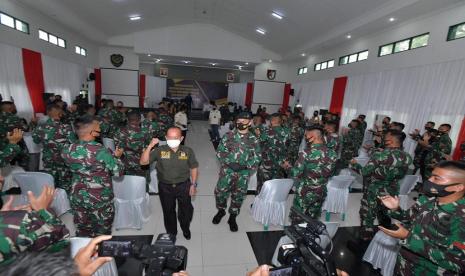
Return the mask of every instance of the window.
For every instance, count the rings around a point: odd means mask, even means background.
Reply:
[[[298,69],[298,73],[297,74],[299,75],[306,74],[308,70],[307,71],[307,67],[302,67]]]
[[[339,65],[344,65],[361,61],[368,59],[369,51],[367,50],[344,56],[339,58]]]
[[[447,40],[448,41],[463,38],[465,37],[465,22],[449,27],[448,35]]]
[[[380,46],[378,55],[379,57],[402,52],[418,48],[424,47],[428,45],[429,37],[429,33],[425,33],[427,34],[424,34],[413,37],[388,44]]]
[[[4,13],[0,12],[0,24],[4,25],[17,30],[21,32],[29,34],[29,24]]]
[[[320,62],[322,63],[315,64],[314,69],[314,71],[318,71],[334,67],[334,60],[328,60],[330,61]]]
[[[45,31],[39,29],[38,31],[39,35],[39,39],[43,40],[62,48],[66,48],[66,40],[55,35],[49,33]]]
[[[87,50],[79,46],[75,46],[75,53],[83,56],[87,56]]]

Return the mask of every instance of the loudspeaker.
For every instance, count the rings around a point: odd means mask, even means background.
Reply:
[[[95,73],[90,73],[88,79],[92,81],[96,80],[95,79]]]
[[[289,92],[290,96],[294,96],[294,89],[290,89],[290,94]]]

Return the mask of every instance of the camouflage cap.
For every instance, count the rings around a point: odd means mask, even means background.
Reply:
[[[236,118],[237,119],[250,119],[248,120],[252,119],[252,116],[250,112],[242,112],[238,114]]]

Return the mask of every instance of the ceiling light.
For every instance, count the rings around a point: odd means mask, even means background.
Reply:
[[[183,63],[188,64],[191,62],[186,60],[184,61],[183,62]]]
[[[137,15],[133,16],[131,16],[128,18],[132,21],[136,21],[141,19],[141,16]]]
[[[276,12],[272,12],[272,14],[271,15],[276,18],[280,20],[283,19],[283,16],[280,14]]]
[[[267,61],[270,63],[272,63],[272,60],[270,59]]]
[[[351,39],[352,35],[351,37],[351,34],[347,34],[346,37],[347,39]]]
[[[162,59],[156,59],[156,63],[160,62]]]
[[[149,57],[152,55],[150,54],[146,55]]]
[[[307,55],[304,53],[302,53],[301,56],[304,57]]]
[[[256,31],[257,32],[263,35],[267,34],[266,33],[266,31],[260,28],[257,28]]]
[[[247,63],[246,61],[245,65],[249,65],[248,61]]]
[[[392,17],[390,18],[389,19],[390,23],[391,22],[395,21],[395,19],[396,18]]]
[[[218,63],[211,63],[212,66],[214,66]]]

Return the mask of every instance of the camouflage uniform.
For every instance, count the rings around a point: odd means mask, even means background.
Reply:
[[[229,214],[238,215],[243,201],[246,196],[249,176],[256,170],[261,160],[261,151],[258,139],[252,133],[240,134],[236,129],[225,134],[220,143],[217,150],[217,156],[221,165],[220,169],[219,178],[215,190],[216,207],[220,210],[225,210],[227,206],[227,201],[231,193],[231,204],[229,210]]]
[[[451,154],[452,144],[451,140],[448,134],[442,134],[436,141],[432,143],[431,148],[426,152],[424,162],[425,166],[425,170],[424,175],[422,175],[423,179],[428,179],[431,175],[435,165],[441,161],[445,159],[445,155]]]
[[[29,212],[25,211],[4,211],[0,212],[0,267],[13,262],[16,256],[25,251],[38,251],[47,250],[53,252],[59,251],[68,246],[69,242],[69,232],[65,225],[56,217],[51,213],[43,209],[42,210]]]
[[[361,145],[362,145],[363,139],[363,134],[361,133],[359,128],[350,128],[348,133],[347,134],[343,136],[342,145],[341,161],[342,161],[344,167],[348,167],[349,161],[353,159],[354,157],[358,156],[358,152]]]
[[[64,163],[64,161],[60,154],[63,148],[76,141],[77,139],[70,125],[62,123],[49,118],[44,124],[40,125],[35,128],[32,135],[34,142],[38,144],[42,143],[43,147],[43,156],[42,158],[45,171],[53,176],[56,187],[64,189],[69,195],[71,191],[71,173]]]
[[[390,216],[401,221],[403,225],[410,232],[408,237],[400,243],[402,246],[398,255],[396,267],[396,275],[418,276],[423,275],[464,275],[465,271],[465,236],[465,198],[462,198],[457,201],[446,204],[439,204],[436,198],[428,198],[421,195],[416,204],[408,210],[389,211]]]
[[[290,130],[289,150],[288,151],[288,159],[291,164],[294,164],[298,157],[299,149],[305,130],[299,125],[296,126],[292,126]]]
[[[159,137],[161,140],[165,140],[165,135],[168,129],[174,125],[174,121],[172,117],[165,113],[160,113],[157,122],[159,123],[160,127]]]
[[[360,131],[362,134],[363,136],[367,128],[367,124],[366,121],[361,121],[358,127]]]
[[[262,154],[262,161],[260,164],[257,175],[258,182],[257,183],[257,192],[260,192],[262,186],[265,181],[273,179],[284,178],[284,171],[281,166],[284,161],[288,156],[287,152],[289,143],[289,130],[278,125],[277,127],[269,127],[265,129],[265,131],[261,132],[259,139],[261,148],[263,149]]]
[[[4,148],[9,143],[6,137],[8,132],[10,132],[14,129],[17,128],[24,131],[28,131],[28,125],[24,123],[22,119],[14,114],[6,112],[0,112],[0,148]],[[27,162],[29,157],[27,149],[24,142],[20,141],[18,144],[21,150],[16,154],[15,158],[21,159],[22,163],[20,164],[25,167],[27,166]]]
[[[21,149],[19,145],[15,144],[7,144],[2,148],[0,150],[0,168],[7,166],[16,156],[18,154],[21,152]]]
[[[149,132],[150,138],[157,138],[161,136],[165,136],[166,132],[164,133],[162,132],[162,128],[160,123],[155,120],[150,120],[146,119],[142,121],[142,129],[143,129]]]
[[[61,120],[63,122],[67,124],[73,124],[76,119],[80,116],[78,111],[71,112],[67,110],[63,112],[63,116]]]
[[[117,132],[114,139],[116,146],[124,150],[122,161],[125,167],[125,175],[136,175],[146,177],[146,173],[147,171],[143,169],[139,163],[143,150],[147,147],[150,142],[151,137],[148,129],[137,126],[127,125],[129,126],[124,127]]]
[[[337,158],[337,154],[334,150],[329,148],[324,144],[309,144],[306,149],[300,152],[298,159],[290,171],[290,177],[296,179],[296,193],[294,199],[293,206],[307,215],[315,219],[319,218],[321,214],[321,207],[326,197],[327,191],[326,185],[329,178],[333,175]],[[299,222],[296,216],[291,211],[290,216],[292,223],[297,223]]]
[[[399,194],[399,181],[406,175],[408,168],[412,163],[412,159],[410,155],[399,148],[387,148],[382,150],[381,149],[374,151],[367,164],[363,167],[357,163],[350,166],[363,176],[367,183],[364,190],[359,213],[361,222],[361,238],[372,238],[375,232],[374,222],[375,218],[382,219],[386,214],[386,210],[377,197],[387,195],[395,196]]]
[[[339,135],[336,133],[331,133],[333,134],[329,134],[325,135],[326,146],[329,148],[333,149],[336,153],[339,153],[340,143],[339,139]]]
[[[114,216],[113,193],[111,176],[121,176],[123,172],[124,167],[119,159],[115,157],[105,148],[101,144],[94,141],[80,141],[64,148],[62,154],[63,159],[72,172],[72,187],[70,199],[72,209],[74,213],[74,220],[77,230],[76,235],[81,236],[92,237],[104,234],[110,234]]]
[[[124,123],[124,119],[121,112],[119,112],[114,109],[107,108],[103,108],[98,112],[98,116],[100,119],[101,134],[103,138],[108,138],[113,139],[114,136],[116,131],[120,126],[120,125]]]

